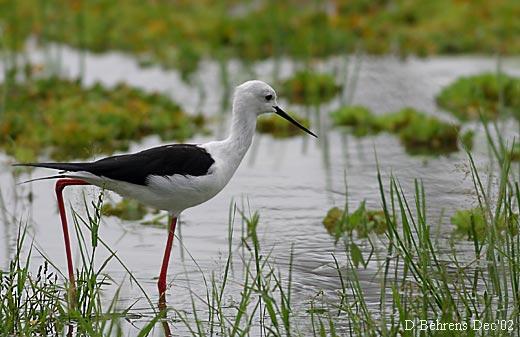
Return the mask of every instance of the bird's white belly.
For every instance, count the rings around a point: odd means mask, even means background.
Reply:
[[[162,204],[162,209],[166,209],[179,212],[183,210],[200,204],[214,197],[225,185],[220,183],[213,173],[205,176],[188,176],[176,175],[169,177],[151,176],[148,181],[148,187],[155,192],[162,199],[158,202]]]
[[[226,185],[227,181],[222,181],[222,179],[218,179],[218,175],[212,174],[201,176],[189,176],[177,175],[162,177],[164,176],[149,176],[146,186],[140,185],[98,177],[81,172],[81,178],[93,184],[113,191],[124,197],[132,198],[144,204],[157,209],[166,210],[177,215],[184,210],[202,203],[212,198]]]

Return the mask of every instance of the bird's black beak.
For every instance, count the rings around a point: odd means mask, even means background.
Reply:
[[[276,114],[287,120],[302,130],[315,137],[318,138],[316,134],[315,134],[299,123],[284,111],[279,107],[277,106],[273,106],[274,109]]]

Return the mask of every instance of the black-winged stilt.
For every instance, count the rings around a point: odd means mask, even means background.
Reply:
[[[48,178],[57,178],[56,191],[64,238],[68,271],[72,292],[76,292],[67,221],[62,192],[67,185],[94,185],[116,192],[124,197],[132,198],[152,207],[170,212],[171,218],[167,242],[163,258],[158,284],[160,300],[164,301],[165,297],[167,272],[177,219],[182,211],[211,199],[224,188],[235,172],[252,142],[256,126],[256,120],[259,115],[273,112],[284,118],[311,135],[317,136],[292,118],[277,105],[276,93],[269,85],[261,81],[253,80],[244,83],[236,88],[233,101],[233,113],[230,134],[226,139],[198,145],[184,144],[164,145],[132,154],[112,156],[94,162],[68,163],[28,163],[15,165],[40,167],[61,170],[60,174]]]

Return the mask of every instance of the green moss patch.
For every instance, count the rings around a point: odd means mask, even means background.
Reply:
[[[400,140],[410,154],[437,154],[448,153],[458,151],[458,139],[460,131],[460,126],[444,122],[436,118],[410,108],[403,109],[397,112],[379,116],[375,115],[367,108],[360,106],[348,106],[339,109],[331,113],[331,117],[336,125],[342,125],[350,127],[356,136],[364,136],[368,134],[373,134],[381,132],[388,132],[398,135]],[[468,143],[472,140],[469,135],[464,138]]]
[[[328,74],[309,72],[311,71],[299,71],[290,78],[282,82],[282,95],[295,103],[308,105],[325,103],[333,98],[340,92],[342,87],[336,83],[334,77]]]
[[[488,221],[484,212],[481,208],[472,208],[474,209],[458,210],[451,218],[451,222],[455,227],[455,233],[457,234],[466,236],[470,240],[476,240],[483,243],[490,235],[491,226],[494,226],[495,233],[502,238],[505,235],[514,235],[518,234],[518,214],[514,213],[506,217],[504,214],[495,222]]]
[[[347,215],[344,210],[337,207],[331,208],[327,213],[322,222],[328,233],[332,235],[337,239],[344,235],[344,234],[351,235],[356,231],[358,237],[366,237],[370,233],[383,234],[387,229],[387,224],[383,210],[367,210],[365,206],[365,201],[363,201],[355,211]]]
[[[84,158],[100,153],[111,153],[117,150],[126,150],[130,141],[149,135],[155,134],[166,140],[181,141],[193,135],[200,118],[193,118],[184,113],[178,105],[165,96],[157,93],[150,93],[121,84],[109,89],[99,84],[84,89],[77,81],[66,80],[53,77],[33,80],[9,86],[8,90],[9,96],[6,107],[0,118],[0,146],[8,153],[20,161],[30,161],[46,151],[53,160],[63,160],[73,158]]]
[[[269,134],[276,138],[286,138],[305,134],[302,130],[286,120],[274,114],[270,114],[267,116],[262,116],[258,119],[257,124],[257,131],[260,133]],[[304,118],[298,116],[293,113],[288,113],[292,117],[302,125],[309,129],[310,123],[308,119]]]
[[[436,99],[440,107],[452,113],[462,121],[474,119],[479,119],[481,114],[487,119],[496,119],[499,115],[502,107],[503,111],[511,113],[518,119],[520,116],[520,78],[513,77],[503,74],[484,73],[479,75],[462,77],[443,89],[438,95]]]

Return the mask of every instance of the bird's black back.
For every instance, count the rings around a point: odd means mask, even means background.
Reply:
[[[21,166],[27,166],[42,167],[74,172],[79,171],[84,171],[89,172],[95,175],[139,185],[146,185],[146,180],[150,175],[164,176],[168,176],[176,174],[182,175],[201,176],[206,175],[215,161],[205,149],[193,144],[172,144],[153,148],[132,154],[107,157],[94,162],[76,163],[40,163],[18,164]]]

